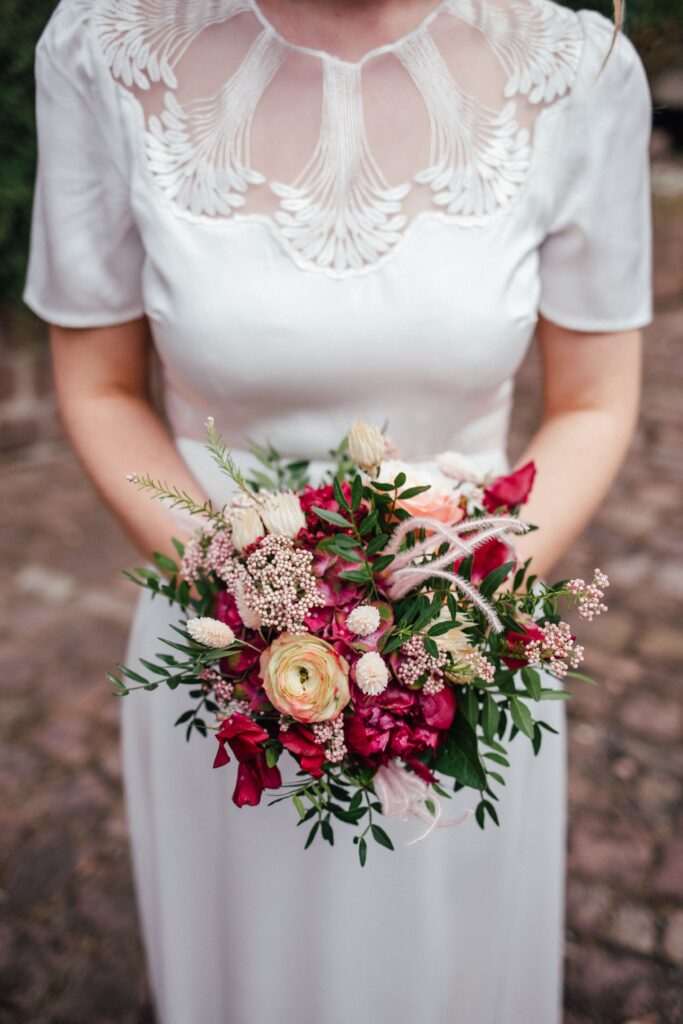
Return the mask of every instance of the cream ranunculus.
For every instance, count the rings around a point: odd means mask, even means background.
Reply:
[[[291,492],[280,492],[273,495],[265,495],[260,511],[265,527],[269,533],[282,535],[294,540],[298,533],[307,523],[298,496]]]
[[[368,473],[375,472],[386,455],[386,447],[385,440],[380,430],[356,418],[351,425],[348,435],[348,454],[352,461],[360,468]]]
[[[233,509],[230,513],[230,519],[232,531],[232,539],[235,549],[241,551],[260,537],[264,536],[266,529],[259,513],[255,507],[249,506]]]
[[[311,634],[291,634],[281,633],[260,656],[260,673],[267,696],[275,708],[298,721],[308,723],[325,721],[336,718],[350,700],[348,663],[329,643]]]

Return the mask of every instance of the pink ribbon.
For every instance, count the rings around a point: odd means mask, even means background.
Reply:
[[[407,846],[413,845],[427,838],[435,828],[453,827],[461,824],[474,813],[469,807],[459,818],[445,821],[441,821],[442,809],[440,800],[430,792],[429,784],[415,774],[407,771],[395,758],[378,769],[373,780],[374,789],[381,804],[383,815],[389,818],[398,817],[405,821],[415,818],[429,823],[428,828],[422,834],[406,843]],[[430,800],[434,806],[434,813],[425,806],[425,800]]]

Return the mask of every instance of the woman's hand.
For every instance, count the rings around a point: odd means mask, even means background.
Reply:
[[[544,578],[576,536],[581,532],[601,503],[624,460],[637,422],[641,388],[642,332],[638,330],[592,334],[568,330],[541,318],[537,335],[541,353],[543,373],[543,411],[541,424],[518,461],[518,466],[534,459],[538,472],[530,497],[522,512],[523,519],[538,526],[539,530],[515,537],[514,545],[521,562],[531,557],[529,572]]]
[[[152,403],[149,386],[151,344],[147,320],[143,318],[118,325],[88,329],[75,329],[52,326],[50,332],[53,366],[60,413],[65,429],[86,472],[140,552],[151,562],[153,550],[176,558],[171,538],[182,534],[168,508],[137,488],[126,478],[132,473],[149,473],[158,479],[166,480],[191,494],[201,505],[206,499],[206,495],[181,458]]]

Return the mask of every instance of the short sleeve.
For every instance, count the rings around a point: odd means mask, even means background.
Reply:
[[[99,58],[83,0],[62,0],[39,40],[36,50],[36,104],[38,156],[28,267],[23,296],[25,303],[44,320],[66,327],[95,327],[134,319],[144,313],[141,286],[143,250],[131,210],[127,152],[117,88]]]
[[[578,13],[584,35],[583,53],[563,123],[563,136],[554,159],[559,176],[549,229],[540,249],[541,292],[539,310],[544,317],[569,329],[591,332],[628,330],[644,326],[652,320],[652,243],[649,147],[652,118],[651,96],[643,65],[631,41],[620,31],[606,65],[598,77],[599,68],[609,48],[614,25],[602,14],[584,9]]]

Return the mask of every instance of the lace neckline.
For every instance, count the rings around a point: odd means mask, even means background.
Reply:
[[[394,256],[413,221],[429,216],[457,226],[482,227],[511,210],[529,178],[536,121],[569,94],[583,53],[583,31],[577,13],[551,0],[444,0],[398,40],[370,50],[356,62],[287,41],[263,15],[257,0],[71,0],[86,12],[110,74],[141,109],[141,164],[149,182],[177,216],[216,225],[248,219],[267,223],[298,267],[341,277],[368,271]],[[381,54],[393,59],[370,65]]]
[[[317,58],[324,62],[330,62],[352,68],[361,68],[371,60],[387,54],[392,54],[426,30],[437,17],[445,12],[449,5],[449,0],[440,0],[436,7],[426,13],[414,27],[392,41],[369,49],[361,57],[352,61],[338,56],[324,49],[297,44],[291,41],[275,28],[271,20],[265,15],[258,0],[248,0],[253,12],[265,30],[287,50]]]

